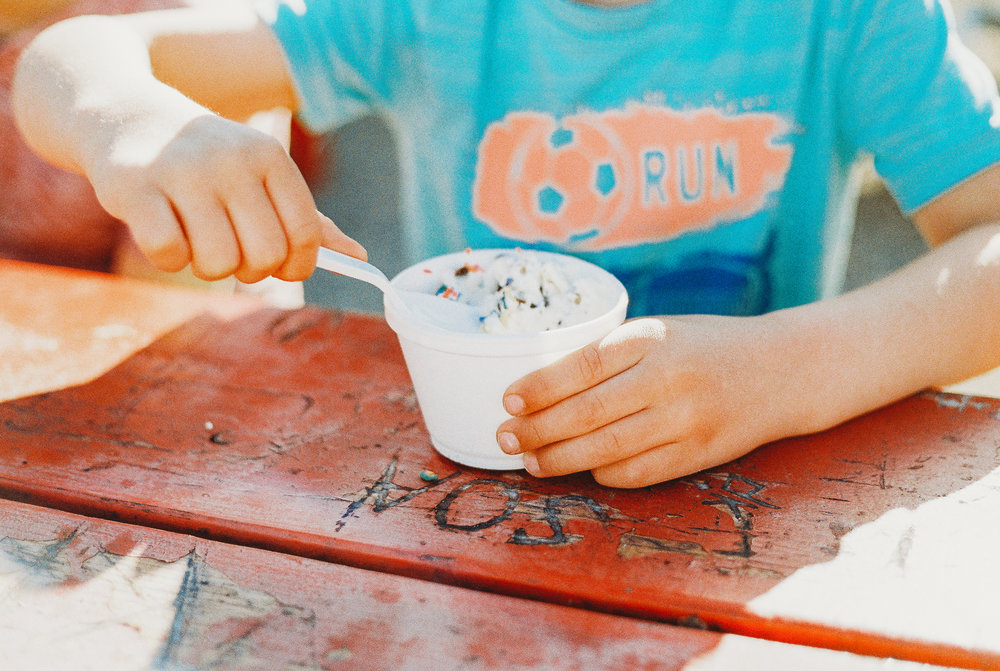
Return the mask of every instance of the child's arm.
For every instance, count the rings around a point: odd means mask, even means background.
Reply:
[[[599,482],[613,486],[636,487],[671,479],[732,460],[771,440],[822,430],[924,388],[956,382],[1000,365],[1000,223],[1000,166],[996,166],[943,195],[916,213],[915,222],[935,248],[923,257],[874,284],[829,300],[750,318],[690,317],[644,319],[628,322],[604,340],[511,385],[504,404],[516,417],[502,424],[497,438],[506,451],[526,451],[528,470],[543,477],[590,469]]]
[[[50,161],[88,176],[104,209],[128,225],[141,250],[161,269],[175,272],[190,263],[196,276],[212,280],[232,275],[251,283],[272,274],[286,280],[303,280],[312,272],[319,243],[362,257],[366,252],[319,212],[300,173],[277,139],[229,119],[245,120],[259,110],[297,106],[281,49],[273,35],[243,3],[220,3],[224,10],[188,9],[109,17],[79,17],[55,25],[40,34],[21,56],[12,95],[19,127],[29,144]]]

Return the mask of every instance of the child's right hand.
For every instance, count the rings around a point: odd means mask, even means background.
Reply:
[[[365,259],[365,248],[342,233],[331,220],[318,211],[306,182],[281,143],[274,137],[204,111],[182,122],[152,119],[140,124],[121,125],[105,149],[88,161],[88,173],[101,203],[110,213],[125,222],[143,253],[161,270],[178,271],[190,263],[193,273],[203,280],[217,280],[231,275],[250,284],[271,275],[288,281],[305,280],[314,269],[318,245],[324,245]]]
[[[318,211],[307,184],[282,144],[274,137],[228,119],[245,119],[262,110],[295,109],[297,102],[281,46],[247,3],[115,16],[82,16],[59,22],[40,33],[22,53],[12,89],[12,101],[19,128],[33,150],[57,165],[87,175],[102,206],[128,226],[140,250],[161,270],[177,271],[189,264],[197,277],[212,281],[232,275],[248,284],[272,275],[285,280],[303,280],[313,271],[319,244],[362,258],[366,251]]]

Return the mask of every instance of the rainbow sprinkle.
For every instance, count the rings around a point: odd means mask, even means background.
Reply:
[[[453,288],[446,285],[442,285],[435,293],[436,296],[442,297],[451,300],[458,300],[460,297],[460,292]]]

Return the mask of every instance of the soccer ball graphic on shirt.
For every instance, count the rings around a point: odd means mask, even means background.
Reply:
[[[486,182],[477,178],[477,209],[492,226],[508,237],[533,241],[542,240],[574,245],[595,237],[615,224],[624,215],[626,186],[633,179],[624,161],[625,148],[612,129],[569,118],[559,125],[550,117],[539,114],[522,114],[489,134],[481,147],[480,170],[489,175]]]

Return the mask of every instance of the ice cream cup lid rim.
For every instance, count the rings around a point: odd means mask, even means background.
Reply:
[[[485,332],[459,333],[429,324],[420,324],[400,319],[399,314],[402,310],[393,304],[392,297],[385,300],[385,316],[388,324],[400,338],[416,342],[428,348],[459,354],[471,354],[479,356],[514,356],[578,348],[600,338],[624,321],[627,305],[627,295],[622,293],[614,306],[605,313],[588,321],[562,328],[532,333],[489,333]]]
[[[625,320],[628,301],[627,292],[615,276],[599,266],[578,257],[539,250],[528,250],[543,256],[558,256],[582,267],[592,267],[600,278],[614,288],[614,302],[605,313],[584,322],[561,328],[533,333],[456,332],[428,323],[417,323],[400,317],[407,309],[394,304],[395,297],[387,295],[384,302],[386,320],[398,336],[436,350],[485,356],[516,356],[524,354],[541,353],[580,347],[601,337]],[[440,263],[453,263],[464,256],[473,260],[497,254],[513,252],[513,249],[477,249],[441,255],[410,266],[399,273],[391,281],[397,285],[407,277]]]

